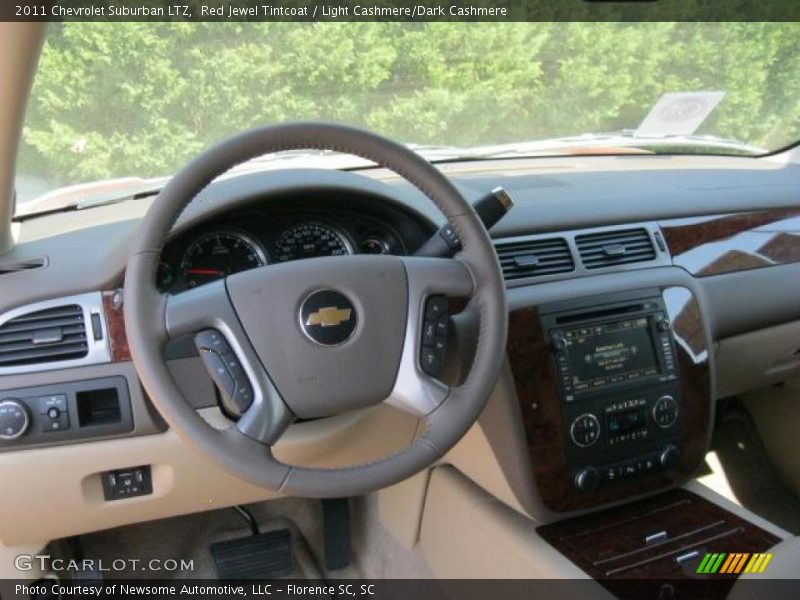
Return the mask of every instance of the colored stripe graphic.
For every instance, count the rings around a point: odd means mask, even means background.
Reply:
[[[718,574],[763,573],[771,560],[773,555],[764,553],[732,553],[728,554],[724,553],[707,553],[705,555],[697,568],[696,573],[701,574]]]
[[[771,559],[773,555],[771,554],[766,554],[764,559],[761,565],[759,572],[763,573]]]
[[[748,553],[732,553],[728,558],[721,568],[720,573],[736,574],[740,573],[747,559],[751,555]]]
[[[698,567],[696,572],[699,573],[704,573],[707,571],[705,571],[707,564],[710,560],[711,555],[707,553],[702,560]]]
[[[741,573],[741,572],[747,561],[750,555],[749,553],[742,553],[740,559],[734,568],[733,572],[737,574]]]
[[[718,557],[711,567],[710,568],[709,572],[712,573],[717,573],[726,555],[726,553],[720,553]]]
[[[725,553],[715,553],[711,554],[707,554],[701,563],[696,572],[699,573],[712,574],[717,572],[721,565],[726,555]]]
[[[731,566],[738,559],[738,555],[733,553],[728,555],[727,559],[725,560],[720,569],[720,573],[728,573]]]

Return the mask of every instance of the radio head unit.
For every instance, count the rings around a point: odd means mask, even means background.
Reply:
[[[580,315],[584,320],[575,321],[578,315],[555,316],[555,326],[548,331],[565,400],[570,402],[577,396],[589,394],[610,386],[623,386],[656,380],[665,381],[676,378],[676,369],[669,322],[657,298],[644,303],[621,307],[619,311],[608,310]],[[567,325],[558,326],[562,322]]]

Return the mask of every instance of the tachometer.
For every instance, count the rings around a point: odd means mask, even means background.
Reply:
[[[345,235],[333,227],[317,223],[302,223],[288,228],[280,235],[275,245],[275,256],[278,261],[282,262],[300,259],[327,256],[339,256],[353,253],[351,244]]]
[[[267,261],[264,249],[254,240],[241,232],[227,230],[207,233],[196,239],[188,248],[184,254],[180,267],[180,271],[187,288],[195,287],[225,277],[234,273],[266,265]]]

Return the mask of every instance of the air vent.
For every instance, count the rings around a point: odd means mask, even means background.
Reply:
[[[495,242],[496,251],[501,264],[505,280],[509,281],[519,279],[564,273],[573,271],[575,266],[571,251],[565,239],[561,238],[547,238],[549,239],[526,240],[508,242],[500,241]]]
[[[648,261],[656,259],[656,252],[647,230],[643,228],[638,228],[580,235],[575,238],[580,257],[586,270]]]
[[[85,357],[89,350],[82,306],[75,304],[69,304],[28,313],[15,317],[0,326],[0,367],[7,367],[79,359]]]

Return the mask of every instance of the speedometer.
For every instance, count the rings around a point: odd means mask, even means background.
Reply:
[[[353,253],[352,246],[345,235],[331,226],[317,223],[303,223],[289,227],[283,232],[275,243],[275,256],[278,261],[282,262],[300,259],[327,256],[339,256]]]
[[[234,273],[266,265],[267,261],[263,248],[254,240],[241,232],[227,230],[207,233],[198,237],[187,249],[180,264],[180,272],[186,286],[192,288],[225,277]]]

